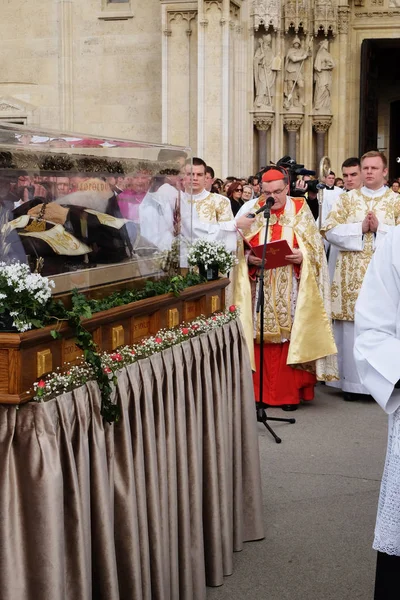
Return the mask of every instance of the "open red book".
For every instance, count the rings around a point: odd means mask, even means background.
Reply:
[[[265,267],[267,270],[284,266],[290,263],[284,258],[287,256],[293,254],[293,252],[289,245],[287,241],[283,239],[267,243],[266,256],[266,263]],[[263,248],[263,244],[254,247],[249,245],[248,243],[247,248],[250,248],[253,254],[262,259]]]

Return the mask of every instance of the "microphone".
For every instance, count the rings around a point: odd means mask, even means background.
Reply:
[[[317,184],[316,187],[319,190],[328,188],[327,187],[327,185],[321,182]]]
[[[269,213],[271,209],[275,202],[274,198],[272,197],[267,197],[265,205],[260,208],[254,213],[248,213],[246,216],[249,218],[253,218],[257,215],[262,212],[267,212]]]

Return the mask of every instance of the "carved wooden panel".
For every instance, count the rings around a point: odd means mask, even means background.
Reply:
[[[74,338],[64,339],[62,346],[62,359],[64,363],[77,364],[80,362],[82,355],[82,351],[75,343]]]
[[[178,298],[170,294],[144,300],[98,313],[91,318],[84,321],[84,326],[92,332],[93,338],[100,351],[112,351],[116,344],[133,344],[165,327],[178,325],[182,320],[191,320],[202,314],[209,316],[217,307],[223,308],[225,303],[224,287],[230,282],[227,278],[198,285],[183,291]],[[50,370],[54,370],[58,367],[63,368],[66,362],[73,363],[78,362],[82,353],[74,343],[73,332],[66,323],[60,326],[59,331],[63,339],[54,340],[51,335],[52,326],[26,332],[22,334],[14,333],[0,333],[0,403],[18,403],[26,401],[32,396],[33,383],[41,376]],[[123,342],[115,337],[115,331],[123,332]],[[174,316],[173,322],[168,323],[170,313]]]
[[[8,392],[9,386],[9,373],[8,375],[9,367],[9,349],[0,350],[0,392],[4,392],[4,393]]]

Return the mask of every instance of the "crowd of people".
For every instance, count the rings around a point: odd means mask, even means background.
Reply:
[[[400,339],[399,315],[400,295],[400,213],[399,181],[395,179],[389,183],[386,157],[380,151],[370,151],[359,158],[353,157],[343,161],[341,179],[331,172],[325,177],[322,204],[316,203],[316,187],[306,188],[303,181],[310,176],[300,176],[294,187],[295,191],[304,188],[304,199],[291,197],[288,177],[280,170],[271,169],[255,181],[256,186],[261,183],[261,193],[259,197],[244,203],[236,214],[251,214],[249,227],[239,224],[249,244],[259,245],[263,238],[264,214],[257,213],[270,197],[274,198],[267,240],[287,239],[293,253],[286,257],[288,265],[267,272],[264,294],[266,298],[264,338],[266,359],[262,365],[266,378],[267,391],[261,400],[268,405],[280,405],[285,409],[294,409],[300,400],[311,400],[316,376],[328,384],[342,389],[345,401],[373,397],[389,416],[388,447],[381,487],[373,548],[378,551],[374,600],[393,600],[399,595],[397,585],[400,556]],[[246,300],[244,292],[246,273],[239,283],[239,299],[245,309],[250,303],[252,312],[248,324],[252,325],[257,359],[260,337],[258,317],[254,312],[254,293]],[[250,281],[260,261],[250,251],[247,256],[248,276]],[[236,195],[230,201],[238,202]],[[327,266],[329,277],[324,276]]]
[[[186,267],[185,254],[191,242],[200,238],[222,242],[228,251],[236,253],[239,262],[230,273],[231,284],[230,297],[239,307],[254,376],[255,397],[266,407],[280,407],[286,411],[296,410],[301,403],[313,400],[315,384],[319,381],[341,389],[344,400],[353,401],[371,394],[391,416],[391,452],[387,465],[375,546],[380,552],[381,573],[393,571],[392,563],[384,560],[388,554],[400,556],[400,524],[393,535],[387,523],[400,507],[396,485],[400,480],[400,462],[395,472],[393,463],[398,461],[400,442],[400,392],[394,392],[400,378],[398,313],[400,281],[399,253],[400,233],[396,227],[400,222],[399,180],[388,181],[387,159],[383,153],[371,150],[359,158],[351,157],[343,161],[340,177],[331,171],[319,183],[312,171],[302,170],[295,175],[282,166],[271,166],[250,177],[216,178],[213,169],[200,158],[175,157],[175,167],[162,169],[155,175],[143,168],[130,175],[50,174],[0,170],[0,260],[26,260],[27,255],[44,256],[48,275],[87,263],[116,262],[171,250],[175,240],[179,239],[180,265]],[[263,331],[256,305],[260,283],[260,251],[264,239],[268,241],[266,270],[264,274]],[[285,242],[289,248],[278,267],[269,268],[269,262],[279,242]],[[259,379],[261,367],[266,384],[260,398]],[[261,364],[259,343],[263,343],[263,360]]]
[[[342,389],[345,400],[353,400],[369,392],[359,377],[353,357],[354,329],[354,309],[366,270],[375,249],[400,217],[400,198],[396,179],[388,186],[386,157],[380,152],[369,152],[360,159],[352,157],[343,161],[341,177],[330,171],[320,183],[313,172],[302,168],[295,176],[284,167],[269,167],[248,178],[236,177],[216,178],[213,169],[200,158],[188,159],[184,153],[174,157],[174,168],[162,169],[155,175],[143,167],[129,175],[8,172],[0,172],[0,204],[8,222],[8,247],[11,258],[25,260],[27,256],[45,256],[45,274],[52,274],[89,264],[116,262],[153,253],[169,251],[177,237],[180,242],[180,265],[186,267],[185,257],[189,244],[199,238],[223,242],[228,250],[237,253],[239,263],[230,274],[232,282],[230,296],[240,307],[254,374],[255,391],[258,395],[259,361],[259,316],[255,311],[260,259],[252,249],[261,244],[265,234],[264,204],[267,197],[273,198],[267,238],[269,243],[285,239],[291,250],[282,267],[267,270],[265,281],[264,332],[264,368],[267,382],[262,400],[266,406],[280,406],[285,410],[296,410],[301,402],[313,399],[316,379]],[[322,203],[319,195],[317,184],[323,184]],[[5,247],[2,243],[2,261]]]

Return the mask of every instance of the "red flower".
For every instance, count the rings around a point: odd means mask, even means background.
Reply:
[[[159,344],[163,342],[162,338],[158,337],[155,338],[155,343]]]
[[[41,379],[38,383],[37,386],[39,388],[45,388],[46,386],[46,385],[45,381]]]
[[[213,316],[212,319],[214,321],[218,320],[217,319],[216,316]]]
[[[130,351],[131,355],[133,355],[133,356],[137,353],[133,350]]]
[[[105,368],[104,366],[103,372],[106,374],[108,374],[112,372],[111,368],[107,366]]]
[[[234,312],[236,311],[236,307],[235,305],[231,305],[230,307],[229,305],[229,312]]]
[[[123,359],[122,355],[118,353],[115,353],[110,356],[113,361],[115,361],[119,362],[123,360]]]
[[[188,335],[189,333],[189,329],[187,328],[183,328],[182,327],[181,332],[184,335]]]
[[[199,325],[197,324],[193,324],[191,327],[192,330],[195,330],[199,329]]]

